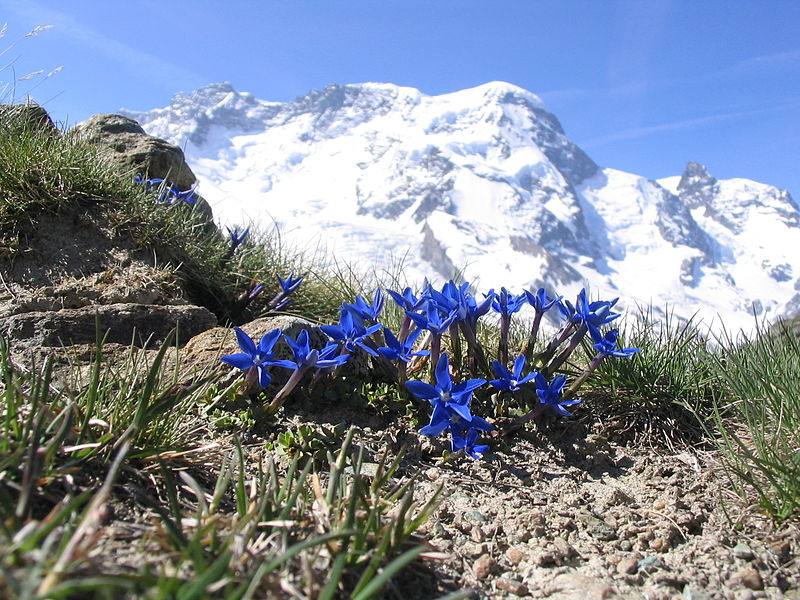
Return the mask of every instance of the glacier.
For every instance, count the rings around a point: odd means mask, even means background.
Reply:
[[[276,227],[297,246],[325,251],[364,269],[390,269],[401,260],[410,280],[445,280],[459,272],[482,288],[535,288],[542,286],[570,297],[586,285],[594,295],[621,296],[628,307],[652,304],[657,314],[667,307],[683,320],[696,315],[713,328],[752,329],[755,317],[773,319],[800,313],[800,209],[787,191],[746,179],[716,180],[700,163],[690,162],[682,175],[656,180],[598,165],[568,137],[559,122],[536,94],[507,82],[491,82],[466,90],[432,96],[411,88],[382,83],[331,85],[289,102],[267,102],[223,82],[176,95],[167,107],[143,111],[122,110],[152,134],[183,147],[200,184],[198,192],[209,202],[220,224]]]

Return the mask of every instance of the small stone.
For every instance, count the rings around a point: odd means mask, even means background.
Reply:
[[[553,546],[556,554],[563,562],[572,558],[576,557],[578,553],[575,550],[563,537],[556,537],[553,541]]]
[[[736,578],[742,585],[752,590],[757,590],[755,591],[763,590],[764,584],[761,575],[755,568],[748,566],[738,571]]]
[[[580,594],[579,598],[584,598],[588,600],[605,600],[613,596],[615,592],[613,587],[610,584],[603,581],[599,581],[595,578],[575,573],[564,573],[556,578],[555,583],[559,591],[570,592],[569,597],[574,597],[574,594]]]
[[[496,564],[493,558],[487,554],[483,554],[474,563],[473,567],[476,578],[481,580],[485,579],[490,575]]]
[[[662,537],[658,537],[650,543],[650,548],[657,552],[664,552],[670,549],[670,544],[666,539]]]
[[[510,547],[506,552],[506,557],[512,565],[518,565],[525,558],[525,554],[520,548],[516,547]]]
[[[666,503],[664,499],[658,498],[653,504],[653,508],[656,510],[662,510],[666,507]]]
[[[781,541],[775,542],[770,545],[771,550],[775,555],[780,565],[781,564],[786,564],[791,558],[791,545],[788,540],[783,540]]]
[[[687,582],[686,578],[676,574],[664,572],[659,572],[653,576],[653,582],[661,586],[674,588],[678,590],[683,589]]]
[[[497,579],[495,583],[497,589],[518,596],[522,596],[527,595],[528,591],[527,587],[524,583],[508,578],[503,577]]]
[[[626,552],[632,550],[633,546],[633,543],[629,540],[624,540],[619,543],[619,549]]]
[[[468,556],[477,557],[485,553],[486,549],[485,544],[481,543],[476,543],[468,542],[463,545],[463,553]]]
[[[632,575],[636,574],[639,568],[639,561],[633,558],[622,558],[617,565],[617,571],[621,574],[628,575]]]
[[[683,600],[710,600],[710,596],[706,593],[700,590],[698,590],[688,585],[683,588],[682,597]]]
[[[739,542],[733,549],[733,553],[736,558],[749,561],[754,558],[754,554],[751,548],[747,544],[743,542]]]
[[[470,537],[473,541],[477,543],[481,543],[485,541],[485,535],[483,531],[480,526],[476,524],[472,528],[470,533]]]
[[[477,511],[470,511],[465,513],[464,518],[469,521],[477,523],[484,523],[487,519],[481,512]]]
[[[663,563],[658,557],[654,556],[647,556],[640,560],[639,560],[637,565],[639,571],[650,572],[663,568]]]
[[[553,554],[553,553],[549,551],[545,551],[536,554],[533,556],[532,561],[536,566],[544,567],[548,567],[556,565],[561,563],[560,559]]]
[[[440,476],[440,471],[437,467],[433,467],[426,470],[425,473],[426,478],[431,481],[437,481]]]
[[[590,514],[586,514],[579,517],[586,527],[586,530],[589,535],[601,541],[610,541],[617,538],[617,534],[614,528],[609,525],[606,521]]]

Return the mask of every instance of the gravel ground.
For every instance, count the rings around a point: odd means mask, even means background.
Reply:
[[[486,461],[432,465],[424,469],[423,496],[444,485],[444,500],[438,513],[425,529],[432,549],[449,556],[434,567],[445,589],[473,589],[477,598],[521,597],[578,599],[591,598],[703,599],[800,598],[800,570],[797,559],[799,540],[797,528],[790,525],[779,529],[726,491],[726,480],[713,454],[686,449],[674,454],[656,454],[651,448],[614,445],[596,434],[581,438],[567,427],[546,439],[532,435],[486,457]]]

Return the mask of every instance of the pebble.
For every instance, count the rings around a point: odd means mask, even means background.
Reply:
[[[464,518],[469,521],[477,523],[483,523],[487,521],[486,517],[479,511],[470,511],[465,513]]]
[[[426,470],[425,474],[428,480],[435,481],[439,479],[440,475],[440,471],[437,467],[433,467]]]
[[[490,575],[496,564],[495,560],[489,554],[483,554],[474,563],[473,567],[476,578],[482,580],[486,578]]]
[[[682,600],[710,600],[710,596],[706,593],[700,590],[698,590],[688,585],[684,587],[682,594]]]
[[[473,541],[477,543],[481,543],[485,541],[485,535],[483,531],[480,526],[476,524],[472,528],[471,533],[470,531],[470,536]]]
[[[613,596],[615,592],[613,587],[609,584],[602,581],[598,581],[594,578],[574,573],[566,573],[559,576],[555,581],[556,586],[562,591],[566,591],[581,594],[581,598],[588,600],[604,600]]]
[[[627,575],[633,575],[637,573],[639,568],[639,561],[633,558],[622,558],[617,565],[617,570],[620,574]]]
[[[497,579],[495,583],[497,589],[518,596],[523,596],[528,594],[528,587],[523,583],[509,578],[503,577]]]
[[[525,554],[520,548],[516,547],[510,547],[506,552],[506,557],[512,565],[518,565],[525,558]]]
[[[748,566],[738,571],[735,579],[744,586],[752,590],[763,590],[764,584],[761,575],[755,568]]]
[[[639,560],[637,565],[639,571],[650,572],[663,568],[663,563],[658,557],[654,556],[647,556],[640,560]]]
[[[754,554],[752,550],[749,545],[743,542],[739,542],[733,549],[733,553],[736,558],[748,561],[754,559]]]
[[[578,554],[572,546],[562,537],[556,537],[553,541],[553,547],[557,557],[564,561],[576,557]]]
[[[479,556],[485,553],[486,549],[485,544],[481,543],[476,543],[468,542],[463,545],[462,551],[464,555],[475,557]]]
[[[669,541],[662,537],[658,537],[650,543],[650,548],[657,552],[665,552],[669,550],[671,545],[670,545]]]
[[[784,564],[788,562],[791,558],[791,545],[788,540],[783,540],[781,541],[775,542],[770,545],[770,549],[776,556],[780,564]]]

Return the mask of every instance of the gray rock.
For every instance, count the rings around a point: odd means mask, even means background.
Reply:
[[[687,585],[683,588],[682,597],[683,600],[710,600],[710,596],[708,594],[689,585]]]
[[[487,521],[486,517],[481,512],[477,511],[468,511],[464,516],[466,520],[476,523],[483,523]]]
[[[52,311],[34,311],[12,315],[0,325],[0,332],[27,347],[39,346],[56,347],[63,345],[83,344],[95,341],[99,325],[101,334],[106,332],[106,342],[122,344],[132,344],[141,347],[149,340],[155,342],[164,340],[172,328],[178,327],[178,344],[184,343],[194,336],[216,325],[216,317],[205,308],[191,305],[110,304]]]
[[[584,525],[588,534],[596,539],[603,541],[610,541],[617,538],[617,534],[616,530],[603,520],[591,514],[583,513],[578,516],[578,518]]]
[[[748,561],[754,559],[754,554],[752,550],[749,545],[744,542],[739,542],[733,549],[733,553],[735,557],[740,559]]]
[[[501,577],[496,580],[495,585],[500,590],[516,596],[524,596],[528,594],[528,587],[523,583],[513,579],[505,577]]]
[[[142,127],[135,121],[121,115],[111,114],[98,114],[77,125],[72,131],[79,138],[98,147],[102,154],[124,169],[130,172],[132,176],[138,173],[143,176],[164,178],[171,181],[182,190],[189,189],[197,179],[187,164],[182,150],[178,147],[170,144],[163,140],[147,135]]]
[[[663,563],[658,557],[654,556],[647,556],[638,561],[638,570],[641,572],[653,572],[664,567]]]

